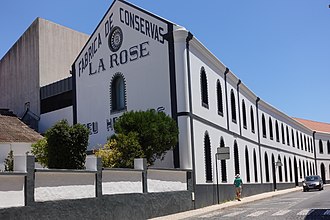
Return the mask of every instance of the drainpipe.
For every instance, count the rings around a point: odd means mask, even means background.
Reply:
[[[259,154],[259,158],[260,164],[259,162],[260,168],[261,184],[263,184],[262,166],[261,147],[260,136],[259,121],[259,115],[258,111],[259,107],[258,103],[260,100],[259,96],[258,98],[257,96],[256,103],[256,115],[257,123],[258,139]]]
[[[229,71],[229,70],[226,66],[226,69],[224,73],[225,87],[225,91],[226,103],[226,107],[227,123],[227,129],[229,132],[229,116],[228,111],[229,113],[228,108],[228,102],[227,87],[227,75]]]
[[[316,150],[316,146],[315,148],[316,144],[315,135],[316,131],[313,131],[313,136],[314,150],[314,155],[315,167],[315,171],[316,173],[315,174],[319,173],[318,172],[317,165]]]
[[[192,107],[193,109],[192,102],[192,91],[191,80],[190,61],[189,43],[193,38],[193,34],[190,32],[188,32],[188,35],[186,39],[186,60],[188,79],[188,85],[189,105],[189,114],[190,126],[191,134],[190,135],[192,151],[192,170],[193,168],[192,175],[192,182],[193,180],[192,189],[192,194],[194,209],[196,208],[195,201],[196,178],[195,160],[194,133],[193,121],[192,114]]]
[[[240,78],[237,84],[237,90],[238,104],[238,108],[239,122],[239,127],[240,137],[242,134],[241,124],[241,120],[240,105],[240,99],[239,86],[241,83],[241,81]]]

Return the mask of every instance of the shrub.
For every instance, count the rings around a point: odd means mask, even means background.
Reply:
[[[77,124],[73,126],[69,126],[68,122],[66,120],[62,120],[55,124],[54,126],[47,130],[45,135],[47,139],[48,147],[48,168],[69,169],[83,169],[84,167],[86,156],[86,152],[88,143],[89,131],[86,127],[80,124]]]
[[[153,110],[141,111],[133,111],[127,112],[117,119],[114,126],[117,138],[121,134],[127,135],[132,132],[136,134],[137,140],[141,148],[141,154],[146,158],[149,165],[152,165],[156,159],[163,159],[167,151],[172,149],[176,146],[178,139],[178,129],[176,123],[173,119],[162,112],[158,112],[152,109]],[[122,152],[127,148],[118,148]],[[134,158],[130,158],[130,160],[134,160]],[[134,154],[130,155],[133,156]]]
[[[31,151],[32,153],[40,164],[44,167],[48,167],[48,146],[47,139],[45,138],[43,138],[31,145],[32,149]]]
[[[131,132],[127,135],[123,134],[119,134],[111,139],[107,141],[107,143],[101,148],[95,152],[95,156],[101,157],[103,166],[113,168],[134,168],[134,158],[139,158],[144,157],[144,155],[140,145],[138,142],[137,133]]]

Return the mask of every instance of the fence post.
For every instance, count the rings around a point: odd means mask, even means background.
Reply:
[[[147,160],[144,158],[135,158],[134,161],[134,169],[141,170],[142,172],[142,189],[143,193],[148,193],[147,175]]]
[[[192,175],[192,171],[187,171],[186,176],[187,186],[187,190],[189,191],[193,191],[193,182]]]
[[[35,157],[32,155],[18,155],[14,156],[14,171],[19,172],[25,172],[26,174],[25,178],[24,179],[24,202],[25,206],[32,205],[35,201],[34,197],[35,183]]]
[[[102,161],[100,157],[95,157],[94,155],[90,155],[86,157],[86,162],[85,167],[86,165],[86,170],[96,171],[95,176],[95,197],[101,197],[102,195]]]
[[[97,165],[96,182],[96,197],[101,197],[102,195],[102,159],[99,157],[97,157],[97,162],[96,160]]]

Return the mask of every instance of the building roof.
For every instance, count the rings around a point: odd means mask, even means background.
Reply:
[[[319,122],[314,121],[310,120],[303,119],[297,118],[292,118],[295,120],[309,128],[314,131],[328,133],[330,133],[330,125],[329,123]]]
[[[25,142],[30,143],[35,142],[42,138],[42,136],[37,132],[30,128],[16,117],[3,115],[0,115],[0,143],[21,142]]]

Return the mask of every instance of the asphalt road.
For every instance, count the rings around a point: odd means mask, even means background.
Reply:
[[[313,219],[317,220],[322,219],[330,219],[330,187],[325,187],[323,191],[313,191],[305,192],[299,191],[286,194],[249,203],[214,211],[191,217],[184,219],[252,219],[256,220],[273,219],[304,219],[308,220]]]

